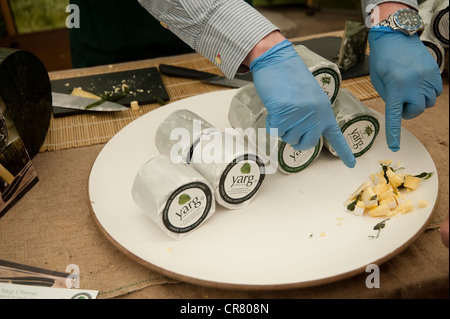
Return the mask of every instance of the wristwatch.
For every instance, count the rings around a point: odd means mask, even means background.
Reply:
[[[410,36],[418,33],[420,37],[425,28],[424,22],[418,12],[412,9],[402,9],[392,14],[386,19],[382,21],[379,25],[382,26],[390,27],[391,29],[400,31]]]

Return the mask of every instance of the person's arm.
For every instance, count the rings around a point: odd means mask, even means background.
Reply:
[[[400,2],[384,1],[362,1],[369,7],[369,3],[373,5],[377,2],[378,10],[378,17],[372,22],[377,22],[376,20],[382,21],[388,17],[393,13],[401,9],[408,8],[416,8],[417,4],[417,1],[404,1]],[[243,64],[249,66],[254,59],[260,56],[268,50],[277,44],[285,40],[285,37],[278,31],[271,33],[264,38],[250,51]]]
[[[282,42],[287,39],[278,31],[274,31],[269,34],[256,44],[256,45],[249,53],[243,62],[243,64],[249,67],[254,60],[276,45]]]
[[[435,105],[437,97],[441,94],[443,89],[442,80],[439,68],[436,62],[421,40],[418,33],[411,35],[387,26],[379,26],[380,22],[391,14],[406,6],[417,11],[417,1],[402,0],[394,1],[362,0],[363,8],[366,14],[371,13],[366,19],[366,23],[369,28],[370,64],[370,73],[372,84],[386,104],[386,138],[389,148],[395,152],[400,151],[402,119],[408,120],[417,117],[427,109]]]
[[[347,166],[353,168],[356,164],[356,160],[337,123],[329,99],[295,50],[292,44],[282,36],[278,29],[257,11],[242,0],[139,0],[141,4],[156,18],[168,26],[170,30],[187,43],[195,50],[216,64],[227,77],[234,77],[243,64],[252,71],[255,87],[269,113],[267,117],[267,129],[276,128],[280,137],[297,150],[307,150],[316,146],[323,135],[327,139]]]
[[[278,28],[243,0],[174,0],[170,1],[164,0],[138,0],[144,8],[177,36],[220,68],[225,75],[230,78],[234,77],[249,53],[259,42]]]
[[[394,1],[390,0],[361,0],[361,4],[365,20],[369,28],[371,19],[374,25],[387,18],[391,14],[403,8],[412,8],[418,10],[418,0],[398,0]],[[371,13],[374,13],[378,16],[369,16]]]

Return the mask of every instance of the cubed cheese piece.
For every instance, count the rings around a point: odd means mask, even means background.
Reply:
[[[369,215],[373,217],[379,217],[386,216],[390,214],[390,210],[386,203],[375,208],[369,209]]]
[[[393,160],[389,159],[387,160],[380,160],[379,163],[384,166],[390,166],[392,164]]]
[[[370,201],[377,195],[371,186],[369,186],[362,192],[361,196],[361,200],[364,201]]]
[[[363,201],[362,204],[364,208],[369,209],[377,207],[379,204],[377,200],[372,200],[368,201]]]
[[[365,208],[362,202],[359,201],[355,207],[355,208],[352,213],[357,216],[363,216],[364,212],[365,212]]]
[[[129,86],[126,84],[122,84],[122,90],[124,93],[128,93],[129,91]]]
[[[384,176],[384,172],[382,171],[379,172],[375,174],[372,174],[371,177],[372,181],[376,184],[382,183],[386,184],[388,183],[385,177]]]
[[[387,203],[386,203],[390,210],[396,209],[398,206],[398,205],[395,199],[394,200]]]
[[[389,168],[386,173],[387,176],[391,185],[396,188],[399,187],[404,184],[404,180],[399,176],[396,174]]]
[[[414,208],[413,204],[411,200],[405,200],[393,211],[393,215],[394,213],[395,215],[399,213],[401,214],[405,214],[410,212],[414,210]]]
[[[85,91],[81,88],[74,88],[71,94],[71,95],[88,98],[96,100],[101,100],[101,97],[92,93]]]
[[[371,185],[371,183],[369,182],[367,182],[363,184],[348,198],[348,200],[343,204],[346,206],[347,206],[356,200],[356,199],[365,189]]]
[[[136,101],[132,101],[130,104],[132,110],[135,111],[139,110],[139,103]]]
[[[389,207],[389,203],[393,202],[396,203],[396,201],[394,197],[395,196],[387,196],[381,200],[380,199],[380,203],[379,201],[380,205],[383,204],[387,204]]]
[[[424,200],[419,200],[418,203],[418,207],[420,208],[424,208],[428,207],[429,203],[428,201]]]
[[[382,183],[380,183],[375,186],[374,190],[378,196],[379,199],[385,192],[389,191],[390,188],[388,184]]]
[[[404,185],[407,188],[412,190],[416,190],[418,188],[421,181],[421,179],[413,176],[408,175],[405,180]]]
[[[388,190],[379,196],[379,200],[382,201],[389,200],[393,199],[394,193],[394,192],[392,188],[389,188]]]

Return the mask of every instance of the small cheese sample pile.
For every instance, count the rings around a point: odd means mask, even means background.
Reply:
[[[423,179],[428,179],[434,174],[430,173],[424,173],[415,176],[408,174],[399,172],[401,168],[395,169],[391,167],[392,160],[380,161],[382,170],[370,176],[370,181],[363,184],[356,190],[344,204],[348,210],[359,216],[366,214],[372,217],[391,217],[400,214],[405,214],[414,210],[414,206],[413,201],[407,198],[406,193],[417,189]],[[426,207],[429,203],[422,200],[418,202],[419,207]],[[400,190],[405,190],[404,194]]]

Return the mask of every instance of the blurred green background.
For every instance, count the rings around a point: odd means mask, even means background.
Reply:
[[[11,7],[13,11],[17,28],[19,33],[27,33],[35,31],[40,31],[66,27],[65,26],[65,21],[68,14],[64,11],[71,0],[10,0]]]
[[[27,33],[61,28],[65,28],[65,20],[67,16],[65,9],[71,0],[10,0],[11,7],[13,11],[17,28],[19,33]],[[343,1],[329,0],[314,0],[315,8],[352,9],[360,9],[360,0],[347,0]],[[252,0],[255,7],[268,7],[272,6],[306,4],[306,0]],[[0,17],[0,36],[5,35],[4,23]],[[126,1],[138,1],[136,0],[123,0]]]

